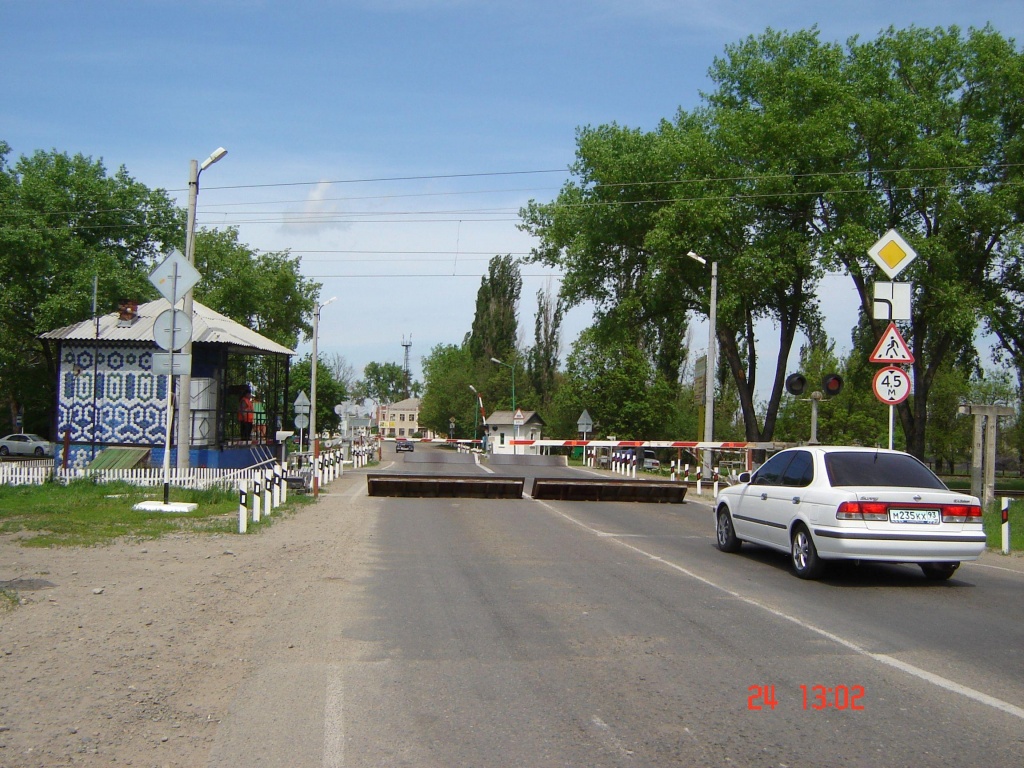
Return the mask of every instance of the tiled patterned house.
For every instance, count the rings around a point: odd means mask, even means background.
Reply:
[[[151,449],[151,464],[161,465],[165,448],[168,376],[153,373],[153,354],[161,351],[154,342],[153,328],[156,317],[170,306],[162,299],[135,307],[130,305],[117,312],[43,334],[41,338],[57,347],[54,358],[59,360],[55,429],[57,462],[64,462],[64,442],[68,444],[67,465],[86,465],[106,446],[142,446]],[[288,363],[293,351],[195,302],[193,315],[191,401],[192,414],[190,464],[199,467],[243,467],[267,456],[266,440],[273,442],[277,426],[284,416],[288,392]],[[249,385],[254,367],[261,372],[256,394],[262,396],[267,427],[259,432],[261,445],[240,442],[236,415],[240,395]],[[172,430],[172,442],[177,438],[176,425]],[[252,365],[253,358],[259,358],[259,366]]]

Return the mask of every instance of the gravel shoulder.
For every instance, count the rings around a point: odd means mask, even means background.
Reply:
[[[364,473],[350,472],[330,485],[315,505],[301,507],[258,534],[242,536],[184,534],[143,542],[121,541],[109,546],[74,549],[32,549],[21,547],[13,536],[0,536],[0,587],[19,604],[0,596],[0,768],[76,765],[198,766],[207,764],[219,727],[243,682],[257,670],[276,621],[310,587],[328,577],[335,584],[353,584],[369,565],[374,523],[372,508],[366,504]]]

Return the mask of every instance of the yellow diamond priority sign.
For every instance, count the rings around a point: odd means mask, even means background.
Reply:
[[[901,272],[915,259],[917,255],[913,248],[892,228],[868,250],[868,254],[889,278],[893,279]]]

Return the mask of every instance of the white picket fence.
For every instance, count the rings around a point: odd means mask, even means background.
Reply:
[[[0,485],[41,485],[47,482],[57,482],[66,484],[74,480],[87,478],[99,483],[122,481],[135,485],[146,487],[163,485],[165,478],[162,468],[93,470],[77,468],[54,468],[52,461],[33,462],[0,463]],[[257,466],[239,470],[235,469],[191,468],[185,470],[171,469],[169,473],[169,484],[174,487],[192,489],[204,489],[212,487],[231,489],[238,487],[239,481],[250,481],[263,476],[266,466]]]

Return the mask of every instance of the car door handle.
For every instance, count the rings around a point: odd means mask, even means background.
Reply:
[[[760,497],[762,501],[763,500],[767,500],[768,496],[766,492],[764,493],[762,493]]]
[[[794,496],[792,499],[792,503],[795,504],[799,504],[801,500],[799,496]]]

